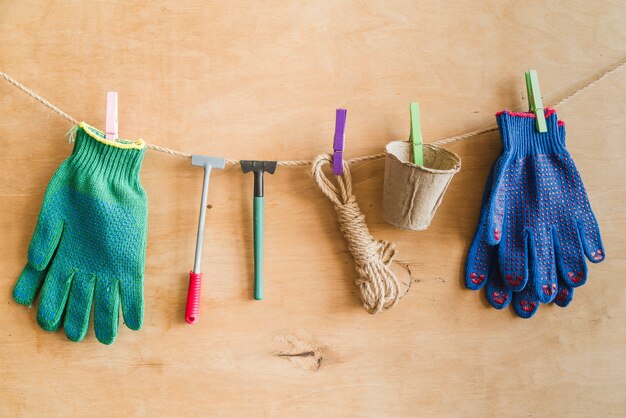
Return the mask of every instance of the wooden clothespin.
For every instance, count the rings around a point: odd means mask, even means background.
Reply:
[[[334,150],[333,159],[333,173],[340,176],[343,172],[343,153],[345,145],[345,132],[347,113],[347,109],[336,109],[336,123],[335,128],[333,150]]]
[[[413,156],[413,163],[422,166],[423,164],[423,144],[420,121],[419,105],[418,102],[410,103],[410,121],[411,125],[410,140],[412,144]]]
[[[107,92],[106,120],[105,129],[105,138],[108,140],[114,140],[114,141],[118,139],[118,96],[117,92]]]
[[[526,85],[530,112],[534,113],[536,118],[536,128],[540,133],[547,132],[547,127],[538,79],[538,75],[536,70],[528,70],[525,74]]]

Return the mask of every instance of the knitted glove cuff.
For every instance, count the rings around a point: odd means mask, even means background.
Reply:
[[[130,140],[119,139],[115,141],[105,139],[104,133],[83,122],[76,127],[76,135],[74,149],[67,162],[79,172],[114,183],[126,182],[132,184],[136,183],[139,178],[139,172],[145,153],[145,143],[142,139]]]
[[[535,115],[532,113],[512,112],[505,110],[496,114],[498,125],[503,146],[503,152],[508,153],[513,153],[517,155],[544,154],[551,154],[560,153],[565,150],[565,146],[564,123],[558,120],[555,110],[551,108],[547,108],[544,113],[546,118],[547,132],[541,133],[536,129],[535,122]]]

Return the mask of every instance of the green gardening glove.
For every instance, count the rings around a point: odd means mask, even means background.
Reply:
[[[21,304],[30,305],[41,286],[37,318],[41,327],[49,331],[57,331],[62,321],[68,338],[73,341],[81,341],[87,332],[91,309],[94,303],[94,326],[97,339],[104,344],[113,343],[118,331],[120,302],[126,326],[134,330],[140,329],[143,321],[143,281],[147,228],[147,199],[138,177],[145,150],[145,143],[141,140],[120,140],[116,142],[103,139],[105,134],[82,122],[76,129],[76,139],[72,155],[62,163],[52,178],[46,191],[38,221],[28,252],[28,262],[16,283],[13,293],[14,300]]]

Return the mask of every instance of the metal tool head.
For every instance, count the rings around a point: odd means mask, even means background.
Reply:
[[[201,155],[192,155],[192,159],[191,163],[195,166],[199,166],[222,169],[225,167],[225,158],[212,157]]]
[[[246,160],[241,160],[240,165],[243,173],[254,172],[267,172],[274,175],[277,165],[277,161],[268,161]]]
[[[263,173],[266,172],[273,175],[277,167],[277,161],[263,161],[245,160],[241,160],[240,165],[243,173],[254,172],[254,196],[259,197],[263,197]]]

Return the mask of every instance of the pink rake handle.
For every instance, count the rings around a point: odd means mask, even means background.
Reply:
[[[202,273],[195,273],[191,270],[190,276],[187,299],[185,317],[186,321],[190,324],[197,322],[198,318],[200,302],[201,290]]]

